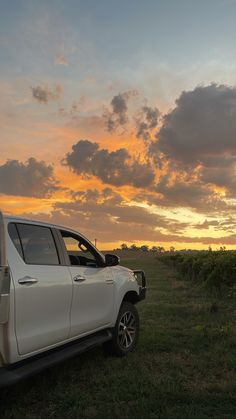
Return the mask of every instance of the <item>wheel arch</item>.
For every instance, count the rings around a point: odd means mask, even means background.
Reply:
[[[127,301],[133,304],[136,304],[139,300],[139,296],[137,292],[133,290],[126,292],[126,294],[125,294],[121,303],[124,303],[122,302]]]

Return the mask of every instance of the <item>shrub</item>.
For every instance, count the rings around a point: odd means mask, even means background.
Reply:
[[[184,279],[194,281],[201,283],[208,288],[217,290],[220,294],[225,288],[231,288],[236,287],[236,251],[203,251],[201,252],[195,252],[191,254],[183,254],[177,253],[174,255],[167,255],[162,257],[161,261],[166,264],[176,269]]]

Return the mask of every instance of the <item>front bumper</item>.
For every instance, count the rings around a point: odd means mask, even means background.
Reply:
[[[144,271],[140,270],[133,270],[134,274],[139,285],[139,300],[144,300],[146,296],[146,289],[147,291],[146,282],[146,277]],[[140,283],[141,281],[141,285]]]

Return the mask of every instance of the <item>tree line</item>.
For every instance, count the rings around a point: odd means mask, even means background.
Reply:
[[[113,250],[118,250],[129,251],[127,250],[136,251],[150,252],[157,253],[182,253],[186,254],[193,253],[203,253],[207,252],[207,250],[200,250],[188,248],[189,249],[185,248],[178,250],[176,250],[174,246],[170,246],[167,250],[162,245],[156,246],[155,245],[151,247],[147,245],[144,245],[138,246],[135,244],[133,244],[129,246],[125,243],[122,243],[120,247]],[[221,246],[214,251],[216,252],[225,252],[227,251],[226,246]],[[213,252],[213,251],[210,245],[208,248],[208,253],[209,252]]]
[[[166,249],[162,246],[153,246],[151,247],[147,245],[136,246],[138,245],[133,244],[130,246],[129,247],[126,243],[122,243],[120,247],[121,248],[115,249],[118,250],[129,251],[127,250],[136,251],[151,252],[158,253],[162,253],[166,252]],[[168,250],[168,251],[173,252],[175,251],[175,249],[172,245]]]

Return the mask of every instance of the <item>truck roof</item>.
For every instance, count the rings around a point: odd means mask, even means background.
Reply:
[[[5,214],[0,211],[0,214],[2,214],[3,218],[9,222],[23,222],[28,224],[29,223],[44,226],[53,227],[61,229],[65,229],[71,231],[71,232],[79,234],[84,237],[81,233],[68,226],[62,225],[57,224],[53,223],[46,222],[35,219],[19,217],[18,216],[10,215]]]
[[[31,218],[25,218],[12,215],[4,215],[3,213],[4,218],[9,221],[13,221],[18,222],[16,221],[23,222],[31,223],[33,222],[35,224],[51,226],[56,226],[62,228],[67,228],[64,226],[57,225],[54,223],[45,222],[43,221]]]

